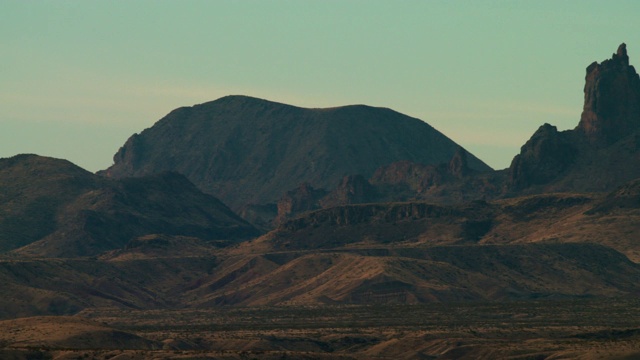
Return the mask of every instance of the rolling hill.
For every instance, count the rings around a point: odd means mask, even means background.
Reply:
[[[244,239],[257,235],[258,231],[240,218],[214,197],[201,192],[183,176],[175,173],[165,173],[143,178],[114,180],[101,177],[86,171],[67,161],[33,155],[19,155],[8,159],[0,159],[0,189],[0,250],[28,256],[55,257],[94,256],[108,250],[123,248],[130,240],[149,234],[183,235],[209,240],[233,240]]]

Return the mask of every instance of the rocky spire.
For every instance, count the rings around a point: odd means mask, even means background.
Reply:
[[[618,61],[628,66],[629,64],[629,58],[627,54],[626,45],[627,44],[623,43],[618,47],[616,54],[614,54],[612,58],[614,59],[618,59]]]
[[[633,66],[629,66],[629,58],[627,54],[626,44],[622,43],[618,48],[616,53],[612,55],[611,59],[606,60],[599,64],[595,62],[588,66],[586,70],[584,93],[584,105],[580,122],[576,130],[584,134],[590,142],[607,145],[613,143],[628,134],[640,128],[640,79]]]

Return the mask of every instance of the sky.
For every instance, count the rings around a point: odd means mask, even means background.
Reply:
[[[585,68],[594,61],[609,59],[620,43],[626,42],[631,64],[640,67],[640,1],[541,0],[531,1],[414,1],[340,0],[252,1],[140,0],[134,1],[0,0],[0,158],[26,152],[66,159],[92,172],[111,166],[113,156],[130,135],[146,129],[175,108],[206,102],[227,95],[247,95],[298,106],[316,108],[356,104],[386,107],[425,121],[496,169],[506,168],[535,129],[547,122],[563,130],[576,127],[582,109]]]

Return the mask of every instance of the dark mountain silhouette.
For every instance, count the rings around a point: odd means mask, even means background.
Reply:
[[[8,159],[0,159],[0,236],[0,251],[13,251],[24,255],[60,257],[96,255],[104,251],[121,248],[130,240],[143,235],[159,233],[197,237],[205,240],[246,238],[257,235],[257,231],[212,196],[201,192],[183,176],[176,173],[164,173],[148,177],[116,180],[108,179],[92,174],[66,161],[32,155],[19,155]]]
[[[286,192],[306,183],[315,188],[332,190],[346,175],[361,175],[368,179],[378,167],[402,160],[426,164],[436,164],[451,159],[459,146],[424,122],[385,108],[377,108],[359,105],[324,109],[306,109],[243,96],[229,96],[208,103],[176,109],[159,121],[152,127],[132,136],[114,157],[114,165],[102,173],[110,177],[141,176],[169,170],[182,173],[202,190],[216,196],[236,210],[247,204],[261,204],[274,203]],[[479,171],[487,171],[491,169],[470,153],[468,159],[469,167]]]

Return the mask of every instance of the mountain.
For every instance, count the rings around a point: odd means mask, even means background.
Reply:
[[[263,204],[274,203],[286,192],[306,183],[315,188],[332,190],[346,175],[361,175],[368,179],[380,166],[403,160],[426,164],[448,162],[454,155],[459,146],[426,123],[388,109],[359,105],[322,109],[306,109],[244,96],[228,96],[208,103],[176,109],[160,120],[152,127],[132,136],[114,157],[114,165],[100,173],[113,178],[148,175],[168,170],[182,173],[202,190],[219,198],[233,209],[238,210],[247,204]],[[478,171],[490,171],[489,167],[470,153],[468,159],[469,167]]]
[[[67,161],[33,155],[20,155],[0,161],[0,251],[32,256],[56,257],[89,256],[124,247],[131,239],[150,234],[161,234],[191,236],[207,240],[235,240],[254,236],[258,234],[257,230],[236,215],[217,199],[201,192],[183,176],[176,173],[164,173],[148,177],[114,180],[101,177],[86,171]]]
[[[538,193],[557,191],[609,191],[630,180],[640,177],[640,78],[634,67],[630,65],[625,44],[623,42],[611,58],[600,63],[594,62],[586,68],[584,95],[584,106],[579,123],[574,130],[558,131],[556,127],[548,124],[542,125],[521,149],[520,153],[513,160],[509,169],[508,189],[511,194]]]
[[[640,177],[640,77],[634,67],[630,65],[626,47],[623,42],[611,58],[600,63],[594,62],[587,67],[584,90],[584,104],[581,117],[575,129],[563,131],[548,123],[542,125],[521,148],[507,169],[488,172],[479,172],[467,164],[466,153],[462,148],[449,160],[434,164],[426,164],[405,160],[381,166],[359,188],[368,190],[362,201],[333,201],[331,205],[346,205],[360,202],[427,201],[443,204],[453,204],[474,200],[508,198],[526,195],[563,192],[593,192],[606,193],[627,182]],[[303,197],[299,207],[293,204],[278,213],[277,219],[279,223],[300,213],[287,209],[315,210],[325,207],[321,198],[311,201]],[[281,199],[286,203],[300,198],[289,194]]]
[[[407,358],[446,359],[639,358],[640,334],[634,315],[640,307],[640,243],[637,238],[640,211],[640,84],[622,43],[611,59],[587,67],[584,110],[575,130],[560,131],[550,123],[539,127],[506,170],[490,171],[483,163],[424,123],[386,109],[355,106],[327,109],[304,109],[246,97],[227,97],[209,103],[176,110],[152,127],[130,138],[114,159],[116,163],[99,177],[65,161],[30,154],[0,160],[0,320],[0,338],[0,359],[77,358],[117,359],[173,358],[319,358],[332,359]],[[212,193],[219,193],[243,212],[243,216],[271,231],[262,234],[211,194],[203,193],[187,176]]]

